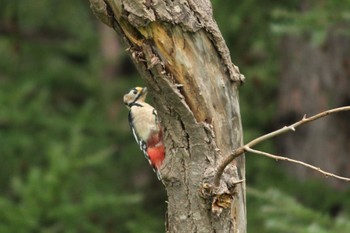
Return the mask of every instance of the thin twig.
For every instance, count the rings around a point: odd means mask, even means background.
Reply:
[[[327,172],[318,167],[317,167],[301,161],[292,159],[287,157],[283,157],[281,156],[275,155],[257,150],[252,149],[248,147],[245,147],[245,151],[253,153],[263,155],[276,160],[288,161],[289,162],[298,164],[309,168],[319,172],[326,176],[327,177],[332,177],[349,182],[350,180],[350,178],[339,176],[329,172]]]
[[[241,155],[246,151],[254,153],[259,154],[272,158],[280,160],[284,160],[290,162],[299,164],[310,168],[320,172],[325,175],[329,176],[343,180],[350,181],[350,179],[345,177],[338,176],[334,174],[321,170],[321,169],[306,163],[296,160],[290,159],[285,157],[277,156],[267,153],[251,149],[254,146],[260,143],[278,135],[288,132],[293,131],[299,126],[310,122],[334,113],[342,112],[346,111],[350,111],[350,106],[346,106],[344,107],[336,108],[325,111],[307,118],[305,114],[302,119],[288,126],[285,126],[282,128],[257,138],[240,147],[235,150],[222,161],[218,167],[214,177],[214,186],[217,187],[219,186],[221,177],[227,165],[231,163],[233,160]]]
[[[235,150],[229,155],[224,159],[217,169],[217,170],[214,177],[214,186],[217,187],[218,187],[220,183],[220,179],[227,165],[230,163],[237,157],[244,153],[244,149],[243,147],[239,147],[239,148]]]
[[[344,106],[346,107],[342,107],[329,110],[320,113],[313,116],[307,118],[305,114],[302,119],[300,121],[296,122],[295,123],[288,126],[284,126],[283,128],[277,130],[270,133],[257,138],[253,140],[246,144],[247,146],[252,147],[259,143],[276,136],[290,131],[295,131],[295,129],[299,126],[310,122],[334,113],[346,111],[350,111],[350,106]]]

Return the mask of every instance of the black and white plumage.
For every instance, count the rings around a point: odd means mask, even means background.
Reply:
[[[129,113],[128,118],[131,129],[135,139],[138,144],[140,148],[151,165],[157,173],[158,177],[161,177],[158,171],[161,165],[164,158],[164,148],[162,140],[162,131],[156,110],[152,106],[145,102],[145,100],[147,93],[147,88],[136,87],[131,89],[128,93],[124,95],[124,102],[129,109]]]

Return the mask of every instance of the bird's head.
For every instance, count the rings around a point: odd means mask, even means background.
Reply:
[[[131,105],[137,102],[144,102],[146,98],[147,94],[147,87],[134,87],[136,88],[132,88],[128,93],[124,95],[123,100],[125,105],[129,107],[133,106]]]

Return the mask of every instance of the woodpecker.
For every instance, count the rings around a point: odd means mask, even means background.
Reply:
[[[159,171],[165,156],[165,150],[164,145],[162,139],[162,130],[156,110],[150,105],[145,102],[147,94],[147,87],[136,87],[131,89],[128,93],[124,95],[123,100],[125,104],[129,109],[128,119],[131,130],[134,136],[136,141],[143,152],[146,158],[156,173],[159,181],[161,178]]]

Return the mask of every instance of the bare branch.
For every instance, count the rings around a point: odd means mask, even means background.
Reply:
[[[324,175],[347,181],[350,181],[350,178],[343,177],[324,171],[319,168],[303,162],[284,157],[274,155],[260,151],[252,149],[250,148],[262,142],[281,134],[291,131],[295,131],[298,126],[311,122],[331,114],[346,111],[350,111],[350,106],[346,106],[344,107],[336,108],[325,111],[307,118],[305,114],[302,119],[288,126],[285,126],[282,128],[257,138],[240,147],[235,150],[222,161],[218,167],[214,177],[214,186],[217,187],[219,186],[221,177],[227,165],[233,161],[233,160],[241,155],[245,152],[251,152],[257,154],[263,155],[274,159],[287,161],[305,166],[324,174]]]
[[[244,149],[244,147],[239,147],[239,148],[233,151],[233,153],[232,153],[224,159],[217,169],[217,170],[214,177],[214,186],[217,187],[218,187],[220,183],[220,179],[227,165],[232,162],[235,158],[239,156],[245,152]]]
[[[252,149],[248,147],[244,147],[245,151],[250,152],[256,154],[264,155],[264,156],[277,160],[287,161],[289,162],[298,164],[309,168],[321,173],[327,177],[332,177],[349,182],[350,180],[350,178],[339,176],[332,173],[327,172],[318,167],[316,167],[307,163],[297,160],[292,159],[287,157],[283,157],[281,156],[275,155],[257,150]]]
[[[335,113],[339,112],[350,111],[350,106],[346,106],[344,107],[336,108],[325,111],[315,115],[307,118],[305,114],[302,119],[300,121],[296,122],[295,123],[288,126],[284,126],[284,127],[278,130],[274,131],[270,133],[257,138],[253,140],[246,144],[247,146],[252,147],[266,140],[281,134],[291,131],[295,131],[298,126],[302,125],[326,116]]]

